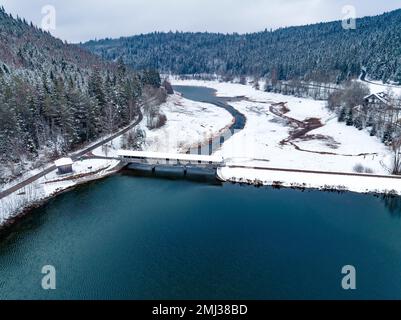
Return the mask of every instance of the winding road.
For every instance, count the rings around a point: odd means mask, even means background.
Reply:
[[[236,165],[235,162],[227,165],[228,167],[235,168],[275,171],[300,173],[321,174],[351,176],[380,178],[397,179],[401,179],[401,176],[350,173],[318,171],[312,170],[303,170],[255,166],[249,165]],[[100,141],[77,152],[70,155],[71,158],[75,161],[101,146],[106,144],[132,129],[140,123],[143,119],[143,115],[141,111],[140,112],[137,120],[130,125],[120,130],[111,136]],[[204,95],[201,99],[195,96],[188,96],[188,92],[185,92],[188,99],[196,101],[200,101],[214,104],[218,107],[225,108],[229,107],[233,109],[227,110],[237,119],[233,126],[243,130],[246,122],[245,116],[226,103],[222,102],[215,96],[211,99],[204,99]],[[0,199],[1,199],[21,189],[27,185],[43,177],[56,169],[56,166],[53,165],[19,183],[14,186],[0,192]],[[279,103],[271,106],[270,111],[277,116],[285,117],[283,110],[278,111],[275,107],[284,107],[284,103]],[[303,135],[319,126],[317,123],[309,127],[299,121],[299,127],[303,128],[302,133]],[[114,159],[114,158],[94,156],[88,156],[87,159]],[[152,103],[156,99],[151,99],[142,103],[142,106],[147,103]],[[185,91],[185,86],[182,86],[180,91]],[[294,119],[290,119],[294,121],[298,121]]]
[[[143,115],[139,107],[139,114],[137,119],[133,123],[126,127],[118,131],[114,134],[98,142],[70,155],[71,158],[74,162],[88,153],[108,143],[129,131],[138,125],[143,119]],[[41,178],[55,170],[57,166],[53,165],[36,174],[30,177],[11,187],[0,192],[0,199],[1,199],[23,188],[29,184]],[[141,107],[147,104],[155,102],[155,98],[153,98],[141,103]],[[97,156],[93,158],[98,158]]]

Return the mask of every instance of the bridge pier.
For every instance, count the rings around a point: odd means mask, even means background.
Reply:
[[[170,171],[175,172],[182,176],[186,177],[191,175],[195,172],[196,175],[201,175],[202,170],[215,172],[218,167],[225,165],[224,158],[217,156],[198,155],[186,154],[175,154],[151,152],[131,151],[120,150],[118,153],[119,159],[121,159],[122,163],[127,163],[130,169],[134,169],[138,168],[140,170],[156,173]]]

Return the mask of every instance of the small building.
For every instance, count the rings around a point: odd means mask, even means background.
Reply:
[[[389,96],[384,92],[380,92],[378,93],[370,94],[364,98],[364,106],[371,107],[381,110],[385,110],[392,106],[391,100]]]
[[[55,162],[55,166],[56,166],[58,170],[58,174],[65,174],[72,173],[73,171],[72,167],[73,163],[73,160],[70,158],[62,158],[56,161]]]

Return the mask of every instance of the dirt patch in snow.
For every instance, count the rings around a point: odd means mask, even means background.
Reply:
[[[293,140],[300,139],[306,136],[309,132],[319,128],[323,126],[319,118],[309,118],[302,121],[292,118],[286,115],[290,110],[284,102],[280,103],[275,103],[270,106],[270,112],[279,117],[287,121],[287,123],[293,128],[290,132],[290,136],[279,143],[282,145],[290,144]]]
[[[351,157],[357,157],[373,155],[377,155],[377,153],[348,154],[341,154],[333,152],[317,151],[304,149],[298,146],[295,142],[300,141],[325,140],[327,142],[326,145],[333,149],[338,149],[340,144],[333,138],[329,136],[319,135],[308,135],[308,133],[324,126],[319,118],[308,118],[302,121],[292,118],[286,115],[290,110],[285,102],[281,102],[279,103],[275,103],[270,106],[270,112],[281,119],[285,120],[292,129],[289,133],[289,137],[280,141],[280,146],[289,145],[293,146],[296,150],[304,152],[313,153],[323,155],[333,155]]]
[[[319,134],[313,134],[311,135],[306,135],[299,138],[298,140],[305,142],[306,141],[320,141],[324,142],[326,146],[334,150],[339,148],[341,144],[334,139],[333,137]]]

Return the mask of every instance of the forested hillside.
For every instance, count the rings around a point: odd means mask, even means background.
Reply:
[[[105,62],[100,58],[75,45],[67,44],[21,19],[15,19],[1,8],[0,13],[0,178],[8,168],[16,174],[24,168],[24,164],[41,158],[45,161],[59,156],[87,142],[109,133],[127,124],[138,116],[138,103],[145,85],[159,86],[160,79],[157,72],[137,73],[128,68],[120,61],[119,63]]]
[[[166,73],[171,72],[176,74],[215,73],[222,75],[245,75],[264,76],[281,80],[298,79],[321,81],[339,81],[358,76],[365,67],[370,77],[379,80],[401,82],[401,9],[382,15],[357,19],[357,30],[343,30],[341,21],[298,27],[293,27],[244,35],[232,34],[228,35],[207,33],[156,33],[112,40],[90,41],[83,46],[101,56],[110,60],[116,60],[121,56],[127,64],[137,69],[156,68]]]

